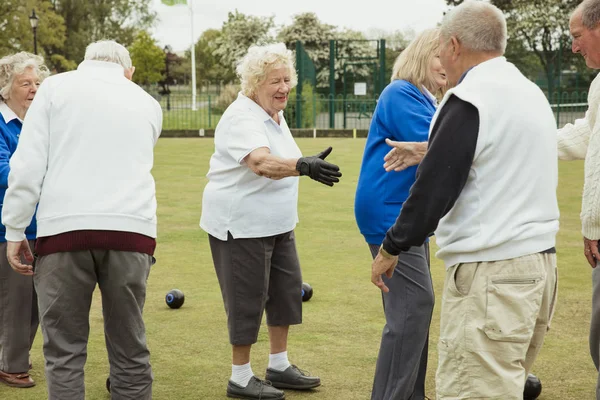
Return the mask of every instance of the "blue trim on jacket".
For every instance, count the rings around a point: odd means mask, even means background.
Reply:
[[[409,82],[402,80],[396,80],[389,84],[380,95],[371,123],[365,147],[355,198],[355,217],[359,228],[368,243],[378,245],[382,243],[388,229],[394,224],[404,202],[408,197],[410,188],[415,181],[417,165],[400,172],[386,172],[383,167],[384,157],[391,149],[385,142],[386,138],[397,141],[423,142],[428,140],[430,122],[436,110],[435,105],[430,98]]]
[[[22,126],[21,122],[17,119],[13,119],[7,124],[0,113],[0,242],[6,242],[5,236],[6,230],[1,220],[1,216],[4,198],[8,185],[8,177],[10,170],[9,161],[16,150]],[[37,232],[36,217],[34,214],[31,224],[26,228],[25,233],[28,240],[36,239],[36,230]]]

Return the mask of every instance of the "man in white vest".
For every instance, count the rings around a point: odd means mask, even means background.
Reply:
[[[600,268],[596,268],[600,255],[598,244],[600,237],[600,172],[600,121],[597,116],[600,105],[600,74],[591,83],[588,96],[589,107],[584,118],[578,120],[573,124],[568,124],[558,131],[558,155],[560,159],[565,160],[585,159],[585,174],[581,213],[582,231],[584,247],[584,255],[593,269],[592,280],[593,290],[591,323],[589,340],[591,356],[597,369],[600,365]],[[584,0],[574,11],[570,20],[570,32],[573,37],[572,48],[573,53],[579,53],[585,58],[586,64],[589,68],[600,69],[600,0]],[[596,387],[596,399],[600,400],[600,375]]]
[[[507,38],[506,22],[501,10],[486,2],[466,1],[446,14],[441,26],[441,46],[440,59],[454,88],[446,93],[431,124],[428,150],[419,167],[416,181],[396,223],[389,230],[372,267],[372,282],[384,291],[388,290],[380,276],[385,273],[391,276],[399,253],[412,246],[421,245],[434,231],[440,251],[436,255],[444,261],[447,271],[442,301],[436,389],[438,399],[486,399],[521,400],[527,375],[542,345],[554,308],[557,280],[555,242],[559,216],[556,193],[558,175],[555,118],[544,93],[503,57]]]

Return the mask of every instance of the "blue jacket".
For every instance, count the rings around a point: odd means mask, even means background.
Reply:
[[[21,122],[16,119],[11,120],[7,125],[3,117],[0,113],[0,242],[6,242],[5,236],[6,230],[1,220],[1,214],[5,193],[8,187],[8,177],[10,170],[9,161],[16,150],[22,126]],[[26,228],[25,232],[27,239],[31,240],[36,239],[36,216],[34,214],[31,224]]]
[[[436,109],[434,102],[414,85],[404,80],[395,80],[384,89],[379,98],[371,123],[365,147],[355,198],[355,217],[361,233],[369,244],[381,245],[388,229],[394,224],[404,202],[408,197],[410,188],[415,181],[417,165],[400,172],[386,172],[383,167],[384,157],[391,149],[385,142],[386,138],[396,141],[424,142],[428,140],[429,126]]]

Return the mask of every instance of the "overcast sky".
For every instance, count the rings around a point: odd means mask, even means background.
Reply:
[[[305,12],[315,12],[322,23],[334,25],[340,28],[345,27],[364,32],[371,32],[375,29],[391,32],[399,30],[403,31],[411,29],[417,32],[433,26],[441,20],[443,13],[447,8],[445,0],[374,0],[358,1],[354,6],[351,1],[321,0],[187,0],[194,1],[194,32],[196,40],[204,30],[212,28],[220,29],[228,14],[236,9],[241,13],[258,16],[274,16],[278,26],[291,24],[293,15]],[[154,9],[158,15],[158,21],[153,31],[154,36],[161,46],[169,44],[177,51],[185,50],[191,44],[190,16],[188,6],[166,6],[159,0],[152,0]],[[378,39],[378,37],[367,37],[367,39]]]

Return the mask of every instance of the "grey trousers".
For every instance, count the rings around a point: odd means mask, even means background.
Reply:
[[[0,245],[0,370],[9,373],[20,373],[27,372],[29,368],[29,352],[33,343],[39,324],[37,300],[32,277],[22,275],[14,271],[9,264],[6,254],[7,248],[7,243],[3,241]],[[29,241],[29,245],[33,251],[35,241]]]
[[[89,333],[89,314],[94,288],[98,284],[102,297],[105,339],[110,366],[111,400],[151,400],[153,377],[146,344],[145,327],[142,314],[146,293],[146,284],[152,262],[152,256],[141,253],[103,250],[52,253],[38,259],[34,276],[35,287],[38,294],[41,326],[44,340],[43,350],[46,362],[45,368],[49,400],[85,400],[84,367],[87,356],[87,345]]]
[[[419,247],[412,247],[406,252],[401,253],[392,278],[383,277],[385,283],[391,291],[383,294],[383,304],[386,321],[383,331],[376,367],[371,400],[423,400],[425,396],[425,379],[427,366],[429,330],[434,304],[434,295],[429,266],[429,243]],[[378,253],[379,245],[369,245],[373,258]]]
[[[294,230],[286,233],[268,237],[236,239],[229,233],[227,241],[222,241],[210,235],[209,240],[216,272],[220,286],[227,316],[230,341],[232,345],[249,345],[256,344],[264,310],[267,315],[266,321],[268,326],[288,326],[302,323],[302,276],[296,248]]]
[[[590,330],[589,341],[590,349],[590,353],[597,370],[600,368],[600,265],[592,270],[592,287],[593,291],[592,296],[592,308]],[[596,393],[596,399],[600,400],[600,373],[597,378]]]

